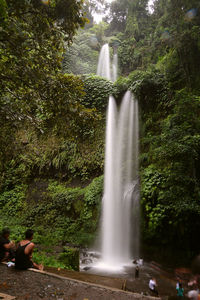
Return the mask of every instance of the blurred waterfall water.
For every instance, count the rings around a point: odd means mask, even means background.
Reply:
[[[105,160],[104,183],[104,193],[102,201],[101,232],[101,264],[102,268],[118,268],[130,263],[133,258],[138,260],[139,256],[139,238],[140,206],[139,201],[140,197],[139,193],[138,170],[139,138],[138,103],[131,92],[127,91],[122,100],[120,107],[117,107],[114,97],[110,96],[109,99],[107,114],[106,133]],[[97,74],[108,79],[116,80],[117,74],[117,57],[114,57],[113,67],[113,75],[111,76],[110,66],[109,47],[106,43],[102,48],[100,55]]]
[[[112,79],[114,83],[117,79],[118,64],[118,57],[116,52],[113,57],[112,70]]]
[[[97,71],[97,75],[98,75],[105,78],[109,80],[111,80],[110,62],[110,61],[109,45],[105,44],[101,49],[98,62]]]

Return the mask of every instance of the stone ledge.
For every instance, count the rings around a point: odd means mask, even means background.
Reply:
[[[158,297],[146,296],[138,293],[134,293],[120,289],[109,287],[102,285],[93,283],[89,283],[84,281],[79,280],[70,278],[71,277],[66,277],[62,276],[52,273],[44,271],[36,270],[38,269],[29,268],[28,270],[33,272],[37,272],[38,273],[56,278],[63,279],[61,280],[66,280],[82,284],[89,286],[93,286],[94,287],[112,291],[115,292],[121,293],[128,294],[133,296],[133,299],[139,299],[143,300],[147,299],[152,300],[160,300],[162,299]]]
[[[118,294],[120,299],[122,299],[121,297],[127,298],[126,297],[127,295],[128,299],[148,300],[160,300],[162,299],[157,297],[147,296],[142,294],[130,292],[119,288],[111,287],[96,283],[90,283],[85,281],[72,278],[65,276],[63,276],[49,272],[45,271],[41,271],[36,269],[31,268],[24,272],[32,272],[47,276],[53,278],[62,280],[63,282],[67,282],[71,285],[77,284],[83,287],[90,288],[101,291],[103,290],[105,291],[113,293]],[[15,297],[13,298],[2,298],[5,300],[17,299]],[[2,264],[6,265],[6,262]]]

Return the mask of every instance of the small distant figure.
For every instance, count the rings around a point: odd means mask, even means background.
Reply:
[[[181,279],[178,278],[177,280],[176,287],[177,292],[181,284],[182,287],[182,283]]]
[[[179,288],[180,280],[178,278],[176,285],[176,290]]]
[[[158,296],[158,293],[156,279],[155,278],[151,278],[149,282],[149,288],[152,293],[156,296]]]
[[[41,270],[43,270],[43,265],[40,264],[40,265],[37,264],[32,261],[32,254],[35,246],[33,242],[31,242],[33,238],[33,230],[29,229],[25,232],[25,240],[20,241],[17,248],[16,252],[15,263],[15,268],[18,269],[25,270],[29,268],[35,268]]]
[[[14,253],[15,243],[9,240],[10,232],[11,231],[7,228],[4,228],[2,231],[0,238],[0,262],[8,261],[10,260],[14,260]]]
[[[143,264],[143,259],[139,259],[139,262],[138,262],[141,267]]]
[[[184,296],[183,292],[184,294],[184,290],[182,286],[182,283],[179,282],[176,287],[177,292],[177,296],[179,297],[183,297]]]
[[[135,278],[139,278],[139,266],[137,265],[135,269]]]

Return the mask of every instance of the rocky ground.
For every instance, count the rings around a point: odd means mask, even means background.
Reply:
[[[126,300],[139,299],[148,299],[147,295],[149,294],[148,287],[149,274],[154,275],[157,279],[159,287],[160,299],[167,299],[167,295],[176,295],[174,279],[166,273],[151,269],[148,273],[148,268],[140,269],[140,279],[115,278],[76,272],[64,270],[58,270],[51,268],[46,268],[46,272],[42,273],[31,271],[17,271],[13,268],[8,268],[6,265],[0,264],[0,293],[4,293],[16,297],[17,300],[57,299],[58,300]],[[129,292],[122,291],[122,288],[126,288]],[[53,272],[53,275],[49,275],[49,272]]]

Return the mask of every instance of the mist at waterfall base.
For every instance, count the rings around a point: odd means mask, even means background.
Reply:
[[[106,130],[105,162],[104,179],[104,192],[102,202],[101,218],[100,243],[98,254],[92,253],[94,258],[96,254],[96,260],[91,266],[93,270],[106,270],[109,272],[115,272],[119,273],[124,271],[124,267],[132,265],[133,260],[139,259],[139,223],[140,215],[138,171],[139,131],[138,112],[138,103],[130,91],[127,91],[122,100],[119,108],[113,96],[109,97],[107,113]],[[101,76],[114,81],[117,77],[117,55],[114,54],[112,67],[111,69],[109,47],[107,43],[101,49],[97,71],[97,75]]]

